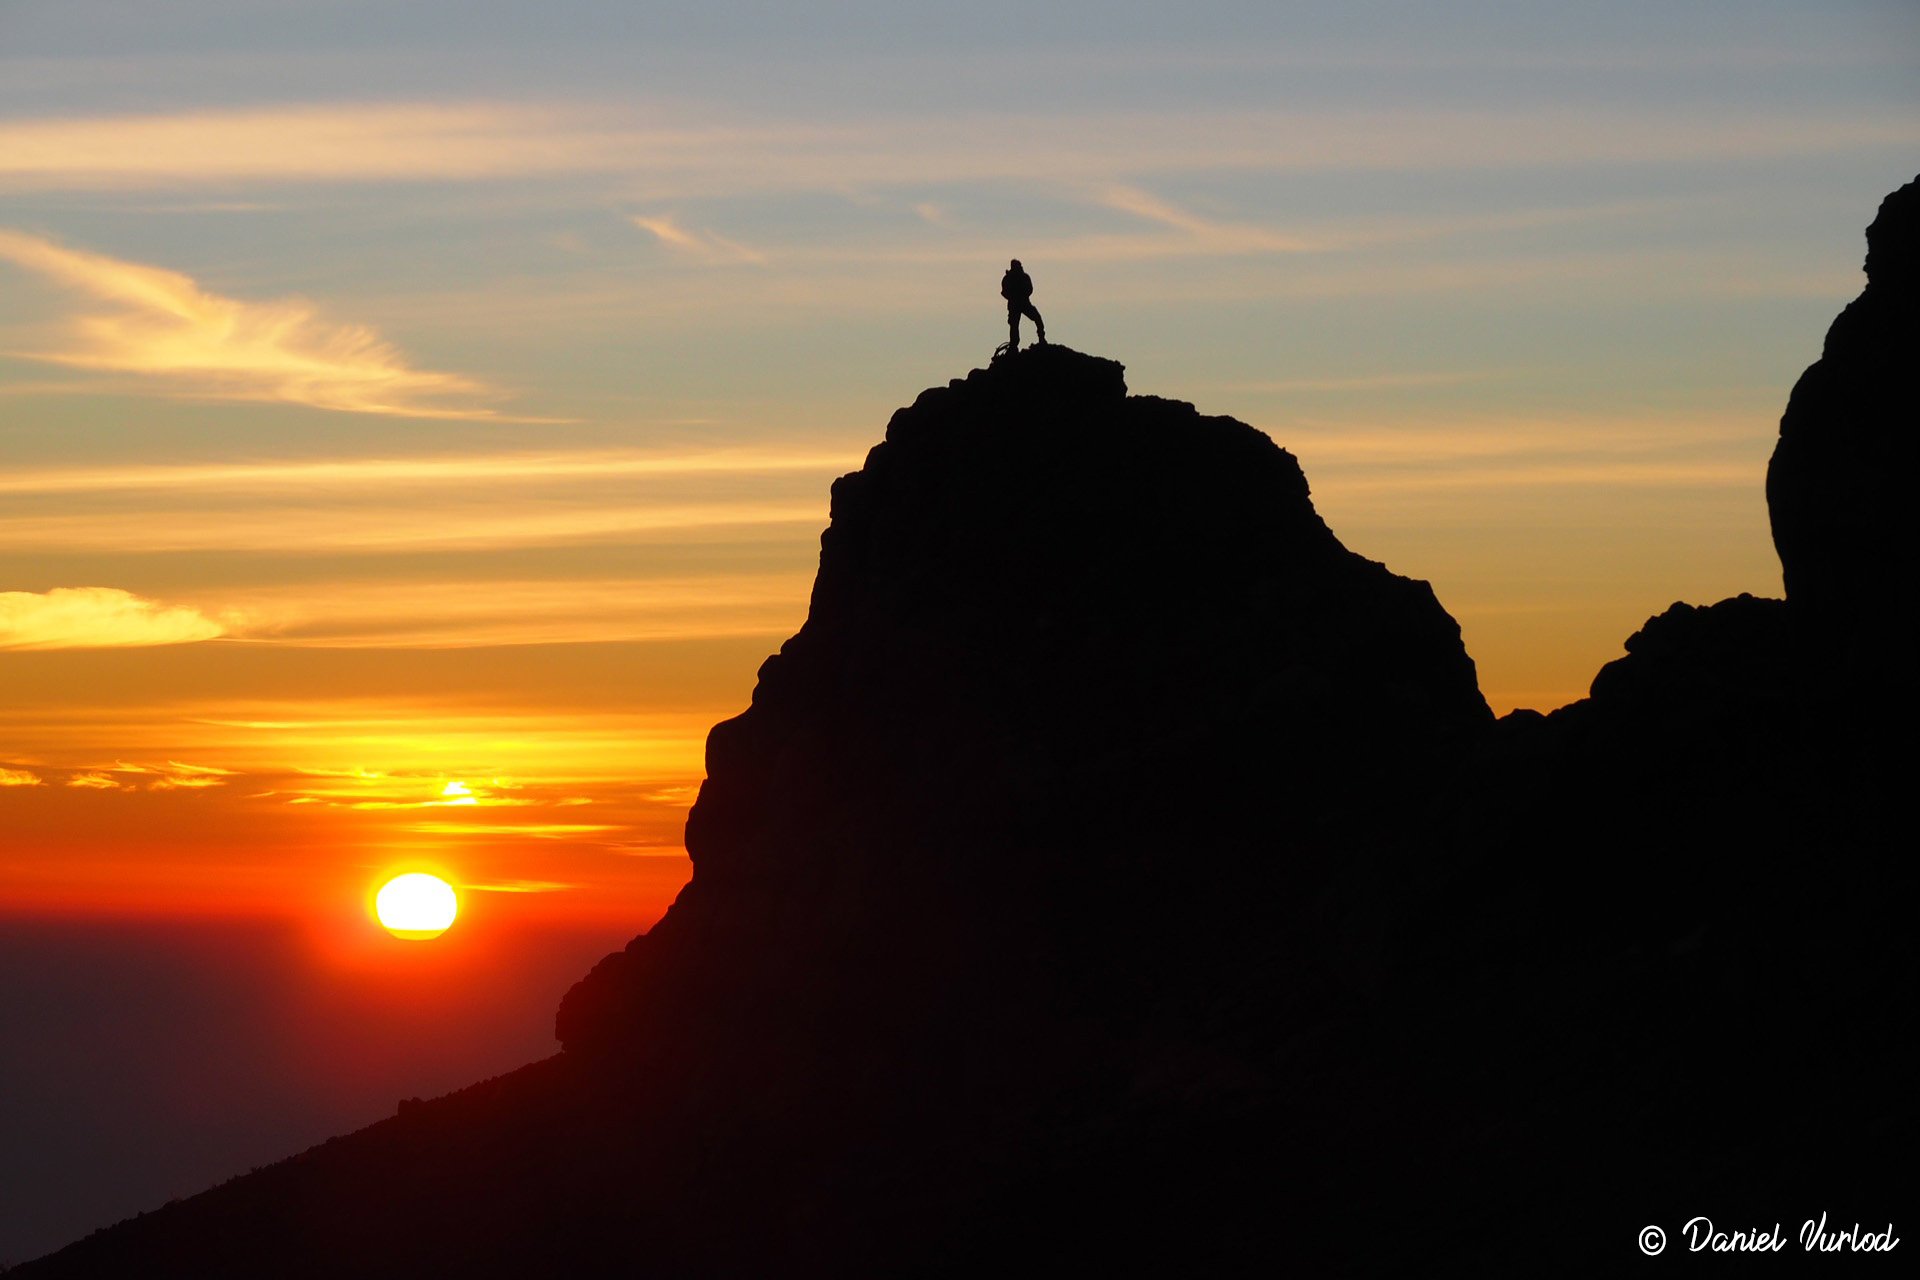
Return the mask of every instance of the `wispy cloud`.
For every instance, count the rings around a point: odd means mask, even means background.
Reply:
[[[1764,464],[1730,460],[1685,459],[1679,460],[1649,459],[1608,464],[1577,460],[1557,462],[1515,460],[1484,464],[1455,472],[1407,473],[1331,478],[1323,488],[1340,490],[1343,495],[1388,495],[1418,492],[1430,495],[1446,490],[1460,491],[1518,489],[1534,492],[1575,488],[1621,492],[1639,488],[1669,487],[1735,490],[1752,489],[1764,476]]]
[[[1317,497],[1337,497],[1346,514],[1357,514],[1362,501],[1401,503],[1416,495],[1435,498],[1446,493],[1462,512],[1475,509],[1459,500],[1464,493],[1557,493],[1561,500],[1576,490],[1621,492],[1661,488],[1752,490],[1761,482],[1772,437],[1766,422],[1734,414],[1630,417],[1589,416],[1531,417],[1476,422],[1406,421],[1387,427],[1361,422],[1297,418],[1285,441],[1312,476]]]
[[[421,834],[509,837],[527,837],[543,839],[560,839],[623,830],[622,824],[548,824],[544,823],[497,825],[449,822],[417,822],[406,824],[405,830]]]
[[[162,527],[130,527],[123,515],[84,513],[0,516],[0,538],[16,549],[145,552],[207,550],[374,553],[435,550],[474,550],[518,546],[631,542],[665,539],[700,530],[707,540],[758,538],[775,525],[824,525],[827,513],[824,495],[812,500],[752,500],[624,505],[614,501],[560,504],[548,509],[499,510],[474,499],[438,508],[372,503],[341,511],[296,506],[278,511],[254,507],[198,513]]]
[[[0,493],[43,494],[149,490],[255,493],[328,489],[363,492],[367,486],[509,484],[594,477],[630,478],[706,474],[724,475],[793,472],[824,474],[846,471],[860,464],[859,451],[704,450],[674,453],[593,449],[587,450],[398,458],[325,459],[272,463],[49,468],[0,471]]]
[[[1364,418],[1294,416],[1286,444],[1311,451],[1321,464],[1378,471],[1410,469],[1420,471],[1485,460],[1557,458],[1615,462],[1637,458],[1650,459],[1682,452],[1762,456],[1771,445],[1770,423],[1737,413],[1691,411],[1627,415],[1566,413],[1490,415],[1473,408],[1465,420],[1446,416],[1398,417],[1388,426]]]
[[[1365,392],[1403,388],[1426,388],[1477,383],[1512,377],[1519,371],[1481,370],[1366,375],[1349,377],[1304,378],[1218,384],[1221,390],[1262,393],[1317,392]],[[5,481],[0,479],[0,491],[4,491]]]
[[[810,574],[737,574],[648,579],[492,580],[465,582],[339,582],[221,593],[223,615],[245,620],[237,635],[253,642],[314,647],[370,648],[462,648],[482,646],[788,635],[803,620],[809,596]]]
[[[29,185],[178,187],[198,180],[248,178],[299,181],[473,178],[604,165],[611,142],[575,114],[531,107],[460,104],[351,103],[273,106],[170,114],[116,115],[10,121],[0,125],[0,174]]]
[[[764,253],[709,231],[695,231],[682,228],[672,216],[663,214],[654,216],[631,215],[632,224],[654,235],[658,241],[684,256],[711,265],[734,263],[764,264],[767,260]]]
[[[1920,140],[1920,118],[1877,111],[1806,113],[1731,111],[1678,117],[1653,110],[1499,112],[1486,110],[1154,112],[1120,111],[1013,118],[990,113],[898,118],[874,122],[734,119],[714,122],[710,111],[549,103],[367,103],[261,106],[235,110],[0,121],[0,185],[46,188],[177,188],[207,183],[476,180],[591,172],[643,179],[650,201],[769,190],[829,191],[850,187],[1009,178],[1043,181],[1128,182],[1147,174],[1181,172],[1489,168],[1822,154],[1846,148],[1908,146]]]
[[[87,767],[83,766],[53,771],[62,786],[84,790],[147,791],[196,790],[224,786],[235,774],[233,770],[168,761],[157,766],[116,761],[112,766]],[[48,786],[48,779],[31,771],[0,768],[0,786]]]
[[[0,257],[114,309],[74,318],[62,349],[15,353],[63,366],[153,379],[175,393],[204,398],[291,402],[329,410],[427,418],[469,418],[498,416],[470,403],[488,389],[466,376],[413,368],[399,351],[366,326],[325,322],[311,305],[298,299],[256,304],[207,293],[185,274],[70,248],[36,236],[0,229]]]
[[[0,541],[15,549],[143,552],[230,549],[270,552],[453,550],[577,543],[651,542],[697,530],[708,541],[762,540],[782,525],[817,526],[826,520],[825,479],[858,466],[860,448],[795,450],[708,447],[675,452],[607,449],[230,464],[81,466],[0,469],[0,495],[12,499],[0,517]],[[543,608],[528,621],[538,630],[553,619]],[[242,619],[217,615],[234,631]],[[274,619],[255,619],[252,634]],[[236,601],[202,601],[226,609]],[[270,609],[287,601],[261,600]]]
[[[109,773],[117,775],[146,775],[146,787],[151,790],[196,790],[226,785],[228,779],[236,775],[236,771],[219,767],[187,764],[176,761],[169,761],[161,765],[143,765],[118,762]]]
[[[151,646],[196,642],[224,635],[226,626],[194,608],[162,604],[113,587],[55,588],[44,593],[0,592],[0,649],[50,649]]]
[[[1277,232],[1257,225],[1212,220],[1193,213],[1136,186],[1116,185],[1103,191],[1099,200],[1107,206],[1167,227],[1179,233],[1193,250],[1215,254],[1312,252],[1328,247],[1325,243],[1309,238]]]

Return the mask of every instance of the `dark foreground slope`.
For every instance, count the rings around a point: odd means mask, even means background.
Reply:
[[[1310,1274],[1595,1273],[1641,1264],[1638,1230],[1706,1214],[1728,1229],[1830,1216],[1880,1227],[1910,1207],[1892,1170],[1914,1140],[1911,904],[1899,812],[1913,753],[1881,732],[1912,715],[1883,647],[1837,646],[1803,626],[1800,579],[1786,602],[1742,598],[1654,618],[1575,707],[1491,721],[1454,625],[1427,589],[1345,550],[1315,514],[1294,460],[1245,425],[1125,391],[1117,364],[1043,347],[921,396],[836,494],[808,624],[763,668],[750,710],[712,732],[707,782],[687,827],[695,877],[663,922],[585,977],[558,1012],[563,1053],[94,1236],[24,1270],[29,1276],[995,1274],[1022,1263],[1085,1273],[1126,1264],[1186,1275],[1293,1266]]]

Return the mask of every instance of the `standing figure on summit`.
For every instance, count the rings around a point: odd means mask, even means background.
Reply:
[[[1015,258],[1001,280],[1001,292],[1008,305],[1009,339],[1006,350],[1011,354],[1019,349],[1019,323],[1022,315],[1030,317],[1035,323],[1037,345],[1046,345],[1044,322],[1030,301],[1034,283]]]

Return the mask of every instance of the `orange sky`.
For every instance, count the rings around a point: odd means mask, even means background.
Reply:
[[[1073,6],[869,14],[853,2],[737,23],[721,4],[640,20],[626,6],[566,0],[535,28],[435,1],[388,12],[187,0],[159,12],[82,3],[0,9],[0,912],[267,913],[362,921],[366,885],[389,871],[430,864],[464,887],[474,918],[650,922],[689,874],[679,841],[709,725],[745,707],[757,666],[803,619],[832,477],[855,467],[897,406],[984,361],[1001,337],[997,274],[1018,253],[1057,341],[1126,363],[1132,388],[1248,420],[1300,456],[1321,512],[1350,548],[1432,584],[1460,623],[1495,710],[1570,702],[1643,620],[1672,602],[1780,591],[1761,488],[1779,412],[1832,316],[1860,286],[1861,230],[1880,196],[1910,177],[1920,126],[1911,7],[1613,5],[1510,22],[1498,5],[1349,7],[1123,6],[1076,18]]]

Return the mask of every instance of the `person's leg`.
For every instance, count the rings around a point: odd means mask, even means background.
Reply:
[[[1039,313],[1030,302],[1023,304],[1022,311],[1034,321],[1036,332],[1036,344],[1046,344],[1044,323]]]
[[[1009,338],[1008,345],[1009,351],[1017,351],[1019,344],[1019,323],[1021,312],[1020,306],[1010,301],[1008,305]]]

